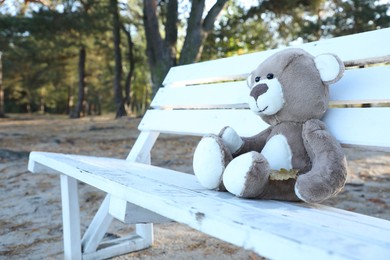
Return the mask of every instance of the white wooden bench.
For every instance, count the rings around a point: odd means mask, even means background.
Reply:
[[[207,190],[200,186],[194,175],[179,172],[150,165],[150,152],[160,133],[187,135],[202,135],[217,132],[227,124],[235,128],[241,135],[248,136],[267,126],[247,108],[246,100],[249,90],[246,86],[245,79],[249,72],[276,50],[245,55],[172,68],[139,126],[140,134],[126,160],[41,152],[30,152],[29,170],[33,172],[55,172],[60,174],[61,182],[64,235],[64,253],[66,259],[89,259],[106,258],[149,247],[153,242],[153,226],[148,222],[159,222],[169,219],[186,224],[195,229],[233,244],[252,250],[260,255],[274,259],[390,259],[390,221],[375,218],[316,204],[296,203],[239,199],[228,193]],[[305,44],[300,46],[314,55],[331,52],[337,54],[349,68],[342,79],[331,88],[331,105],[339,108],[331,108],[325,117],[328,128],[344,146],[390,151],[390,107],[376,106],[365,108],[353,105],[369,103],[390,103],[390,67],[383,64],[390,61],[390,28]],[[77,189],[78,180],[108,193],[86,233],[81,238]],[[101,243],[102,238],[114,217],[127,223],[137,223],[135,234],[112,241]],[[360,68],[374,62],[377,66]]]

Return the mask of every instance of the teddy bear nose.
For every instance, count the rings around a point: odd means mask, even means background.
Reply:
[[[250,94],[251,98],[252,96],[256,101],[258,97],[267,92],[268,88],[267,84],[262,83],[262,84],[257,85],[251,90]]]

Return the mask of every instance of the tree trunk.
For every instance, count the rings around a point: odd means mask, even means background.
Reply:
[[[115,61],[114,78],[114,100],[116,107],[116,114],[115,119],[127,115],[124,106],[122,88],[121,82],[122,78],[122,61],[120,43],[120,24],[118,6],[118,0],[110,0],[110,4],[111,10],[113,17],[113,26],[114,48]]]
[[[66,110],[66,114],[70,115],[71,111],[72,111],[73,101],[72,93],[71,88],[70,86],[66,87],[68,88],[67,93],[67,99]]]
[[[169,0],[168,3],[166,16],[165,39],[162,39],[159,28],[159,24],[157,14],[157,0],[143,0],[144,4],[143,15],[144,13],[144,25],[147,44],[147,54],[153,83],[152,92],[153,97],[161,85],[166,75],[171,67],[176,65],[177,50],[176,49],[178,28],[177,30],[178,12],[178,0]],[[202,50],[203,44],[209,32],[213,29],[216,18],[226,4],[227,0],[218,0],[210,10],[203,20],[203,15],[205,4],[205,0],[193,0],[192,3],[190,16],[188,20],[187,32],[183,48],[180,55],[179,64],[188,64],[199,60]]]
[[[205,0],[193,0],[192,2],[190,16],[188,19],[188,25],[185,39],[183,47],[181,53],[179,63],[180,65],[185,64],[189,64],[195,61],[199,56],[200,47],[202,43],[205,38],[205,34],[202,29],[202,18],[205,6]]]
[[[201,56],[204,42],[208,35],[214,28],[214,23],[216,19],[226,4],[227,0],[218,0],[210,10],[205,18],[202,20],[204,10],[205,6],[205,0],[193,0],[192,3],[190,16],[188,20],[188,25],[185,39],[182,51],[180,57],[179,61],[179,65],[189,64],[195,62],[199,60]]]
[[[129,63],[129,71],[127,74],[125,84],[125,97],[124,102],[127,108],[128,112],[132,111],[131,110],[131,99],[130,95],[131,91],[131,81],[134,73],[135,67],[135,61],[133,51],[134,47],[134,43],[133,43],[130,31],[126,30],[125,26],[122,25],[122,29],[125,33],[127,37],[128,47],[128,56],[127,56]]]
[[[0,118],[5,117],[4,104],[4,93],[3,89],[2,72],[2,54],[0,51]]]
[[[78,73],[79,77],[78,90],[78,99],[76,104],[75,109],[71,114],[70,117],[73,118],[80,118],[83,107],[85,96],[85,71],[86,55],[86,51],[84,46],[82,46],[79,51],[79,56]]]
[[[177,45],[178,33],[178,1],[176,0],[170,0],[168,3],[166,21],[165,30],[165,34],[166,36],[164,42],[164,48],[166,49],[169,68],[173,66],[176,66]]]
[[[171,67],[170,63],[172,63],[171,58],[167,50],[164,45],[165,45],[160,33],[158,20],[157,15],[157,0],[144,0],[144,6],[143,10],[144,16],[144,26],[147,43],[147,54],[150,68],[151,72],[152,82],[152,95],[153,97],[161,85],[162,82],[170,67]],[[172,0],[172,2],[177,2],[177,0]]]

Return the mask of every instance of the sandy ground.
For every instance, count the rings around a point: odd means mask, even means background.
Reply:
[[[77,120],[70,120],[65,117],[14,115],[7,119],[0,119],[0,259],[63,259],[61,207],[59,181],[59,177],[55,175],[33,174],[27,171],[28,153],[33,150],[105,156],[124,158],[132,146],[138,134],[137,126],[140,119],[128,118],[113,121],[112,117],[94,117]],[[346,149],[350,174],[346,187],[336,198],[326,201],[328,205],[381,218],[390,219],[390,154]],[[262,259],[258,255],[210,237],[177,223],[155,224],[155,242],[152,248],[114,258],[117,259]],[[152,153],[152,164],[192,173],[191,158],[199,138],[187,137],[174,138],[164,134],[157,143]],[[104,197],[103,193],[85,184],[80,184],[81,226],[83,233]],[[127,233],[133,228],[115,220],[109,231],[109,236],[119,236]]]

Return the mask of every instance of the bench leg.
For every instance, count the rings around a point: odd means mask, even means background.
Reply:
[[[90,253],[96,251],[106,232],[113,219],[113,218],[109,213],[109,209],[110,195],[107,194],[94,218],[88,228],[84,234],[82,241],[82,249],[83,253]]]
[[[147,223],[143,224],[136,224],[136,234],[143,238],[143,245],[145,248],[150,246],[152,245],[154,240],[153,227],[153,223]]]
[[[110,207],[111,195],[107,194],[105,198],[91,223],[85,233],[82,240],[82,252],[83,260],[94,259],[105,259],[143,249],[151,246],[153,242],[153,224],[135,224],[135,233],[130,234],[129,236],[103,241],[102,240],[109,226],[114,218],[110,213],[109,209]]]
[[[61,175],[61,191],[62,205],[63,227],[64,254],[64,259],[82,259],[81,248],[80,223],[80,211],[78,197],[77,180],[65,175]]]
[[[63,225],[64,259],[105,259],[143,249],[151,246],[153,242],[153,223],[135,225],[135,232],[129,236],[102,242],[104,236],[113,219],[112,215],[109,213],[110,195],[106,196],[94,218],[85,233],[82,240],[80,233],[80,211],[78,197],[78,185],[77,180],[65,175],[61,175],[61,191],[62,205]]]

